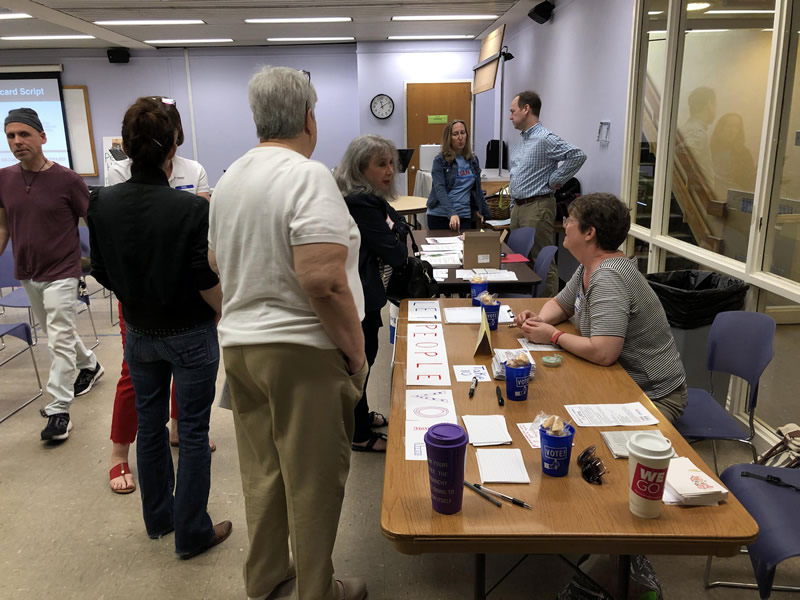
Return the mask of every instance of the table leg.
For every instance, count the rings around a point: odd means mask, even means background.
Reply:
[[[474,600],[485,600],[485,574],[486,554],[475,554],[474,581]]]
[[[617,597],[617,600],[627,600],[630,577],[630,555],[618,555]]]

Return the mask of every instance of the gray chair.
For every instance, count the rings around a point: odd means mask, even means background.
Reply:
[[[0,339],[2,339],[5,347],[4,336],[12,336],[17,338],[26,343],[26,347],[21,349],[12,355],[0,362],[0,368],[27,350],[31,352],[30,353],[38,386],[38,392],[10,412],[0,417],[0,423],[1,423],[43,395],[43,390],[41,380],[33,351],[33,341],[30,327],[27,323],[21,322],[20,323],[4,324],[0,324]],[[7,398],[7,392],[4,391],[3,396]]]

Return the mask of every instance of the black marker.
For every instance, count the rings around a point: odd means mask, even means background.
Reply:
[[[504,406],[504,398],[503,398],[500,386],[498,386],[500,385],[496,386],[496,393],[499,407],[500,406]]]
[[[472,398],[476,389],[478,382],[478,378],[473,376],[471,385],[469,391],[469,398]]]
[[[494,504],[498,507],[502,507],[502,503],[494,499],[490,495],[479,489],[477,484],[472,484],[464,480],[464,485],[488,501]]]

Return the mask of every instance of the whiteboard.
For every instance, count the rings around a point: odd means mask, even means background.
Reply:
[[[73,170],[82,176],[97,176],[98,174],[87,88],[86,86],[63,86],[64,102]]]

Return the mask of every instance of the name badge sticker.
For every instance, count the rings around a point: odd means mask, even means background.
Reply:
[[[194,189],[194,185],[190,184],[186,185],[183,185],[177,186],[173,189],[180,190],[189,190]]]

